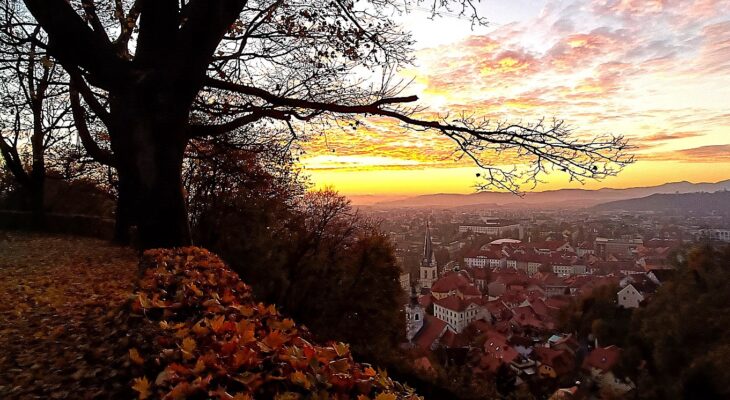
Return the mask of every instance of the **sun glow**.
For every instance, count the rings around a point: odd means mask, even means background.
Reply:
[[[460,112],[502,120],[529,122],[542,117],[563,119],[583,137],[605,133],[623,134],[632,140],[639,162],[603,182],[585,182],[587,188],[644,186],[673,181],[716,181],[730,178],[730,98],[725,91],[730,84],[730,2],[662,2],[661,7],[634,7],[625,1],[614,7],[604,1],[569,1],[559,8],[547,1],[543,9],[504,4],[490,0],[484,5],[487,19],[499,19],[488,10],[497,10],[511,17],[485,31],[457,29],[458,21],[446,20],[451,33],[437,39],[432,25],[442,22],[412,16],[406,19],[406,29],[413,29],[418,49],[414,66],[401,72],[403,80],[414,80],[407,94],[417,94],[428,111],[452,115]],[[331,185],[346,194],[398,195],[443,192],[466,193],[475,190],[477,168],[454,155],[454,143],[432,132],[407,132],[395,122],[380,121],[349,135],[328,135],[328,146],[316,141],[304,144],[309,158],[302,160],[317,186]],[[559,174],[544,176],[538,190],[582,186]]]

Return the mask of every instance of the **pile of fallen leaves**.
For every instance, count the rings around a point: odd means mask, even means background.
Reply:
[[[186,398],[255,399],[374,399],[379,400],[418,399],[411,389],[389,379],[384,371],[377,371],[368,365],[354,362],[348,346],[342,343],[333,343],[323,346],[311,342],[305,329],[299,327],[290,319],[282,317],[273,305],[266,305],[253,301],[250,288],[216,256],[204,249],[189,247],[185,248],[146,251],[140,263],[145,272],[132,305],[132,315],[142,315],[159,326],[159,333],[150,348],[144,351],[132,346],[128,355],[137,375],[132,384],[140,399],[151,398],[181,399]]]

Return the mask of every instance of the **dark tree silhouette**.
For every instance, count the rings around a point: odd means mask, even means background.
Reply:
[[[415,103],[418,97],[401,95],[404,86],[394,78],[397,70],[411,61],[411,39],[391,18],[394,12],[409,12],[412,7],[428,6],[432,14],[455,11],[471,17],[473,23],[483,23],[470,0],[409,1],[393,0],[311,2],[302,0],[107,0],[23,0],[29,12],[49,37],[47,52],[65,68],[92,114],[106,126],[119,179],[118,234],[123,241],[129,225],[137,224],[142,247],[166,247],[190,243],[190,231],[180,176],[186,148],[193,139],[248,132],[265,133],[273,126],[288,128],[293,138],[305,136],[309,130],[348,120],[355,129],[359,118],[372,116],[395,119],[407,128],[439,132],[455,140],[459,153],[484,168],[485,184],[517,192],[521,184],[534,182],[539,174],[556,167],[575,179],[600,178],[614,174],[630,161],[625,140],[619,136],[578,137],[560,121],[517,124],[495,122],[467,114],[428,116]],[[489,164],[495,154],[518,158],[523,166],[505,170]]]
[[[39,25],[23,23],[16,10],[3,7],[0,37],[0,120],[0,152],[4,167],[13,177],[15,182],[26,199],[26,207],[33,211],[33,224],[37,227],[43,226],[45,219],[45,186],[49,169],[63,170],[60,165],[69,154],[68,144],[72,136],[67,129],[73,124],[67,102],[68,89],[66,76],[62,68],[51,60],[46,52],[45,37]]]

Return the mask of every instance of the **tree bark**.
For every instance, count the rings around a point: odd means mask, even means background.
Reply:
[[[184,151],[188,141],[188,119],[189,105],[181,104],[175,90],[165,87],[164,78],[147,77],[125,89],[111,93],[111,109],[114,120],[110,131],[112,149],[116,157],[120,183],[116,234],[119,241],[129,241],[129,228],[135,223],[137,227],[137,244],[144,249],[166,247],[186,246],[191,244],[191,238],[181,176]]]

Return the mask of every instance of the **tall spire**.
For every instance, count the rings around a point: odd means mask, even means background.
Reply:
[[[426,231],[424,239],[424,245],[423,264],[426,265],[431,264],[434,258],[433,247],[431,236],[430,223],[427,219],[427,224]]]

